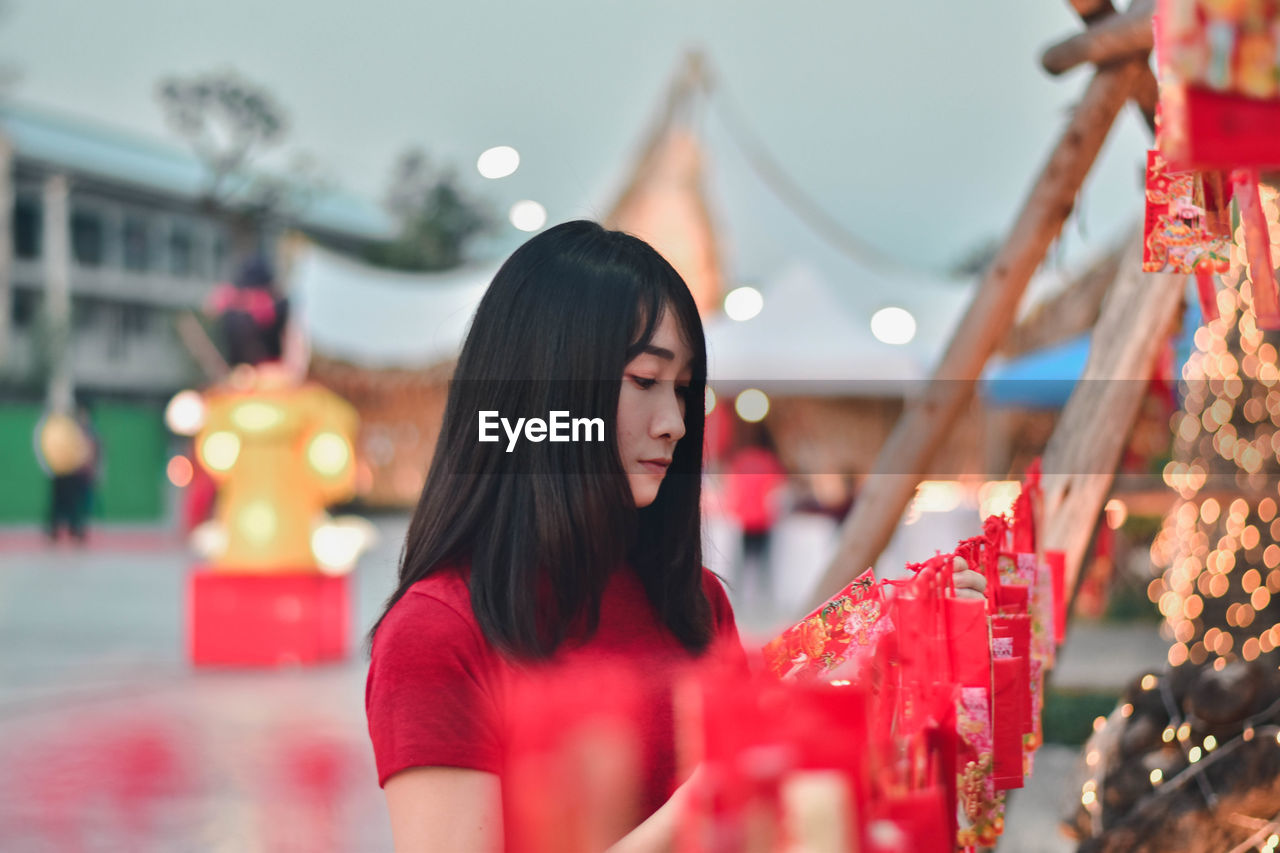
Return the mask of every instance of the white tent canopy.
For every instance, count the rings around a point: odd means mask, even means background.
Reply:
[[[866,312],[856,312],[834,290],[824,274],[809,264],[795,261],[777,275],[759,285],[765,305],[756,317],[738,322],[720,314],[707,323],[709,377],[717,389],[731,390],[749,386],[780,393],[817,393],[836,396],[911,396],[914,384],[929,377],[937,359],[971,293],[970,287],[916,283],[878,287],[868,295]],[[887,306],[903,307],[914,317],[917,327],[914,339],[903,345],[885,344],[873,335],[869,320],[874,311]]]
[[[294,263],[289,276],[289,291],[294,311],[313,351],[369,368],[423,368],[457,357],[476,307],[496,270],[496,265],[468,267],[435,274],[393,272],[373,267],[308,245]]]

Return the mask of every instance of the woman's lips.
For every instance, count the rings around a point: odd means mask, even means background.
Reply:
[[[640,464],[646,472],[660,476],[664,476],[671,462],[663,460],[642,460]]]

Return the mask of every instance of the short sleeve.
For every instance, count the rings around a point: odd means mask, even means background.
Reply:
[[[366,710],[380,786],[398,771],[419,766],[448,766],[500,773],[502,759],[496,657],[484,642],[477,627],[449,605],[432,596],[411,590],[390,610],[374,637],[366,690]]]
[[[749,669],[748,658],[742,644],[731,604],[721,581],[712,571],[703,568],[703,588],[712,609],[715,634],[715,647],[712,652],[722,655],[734,668],[740,668],[745,674]]]

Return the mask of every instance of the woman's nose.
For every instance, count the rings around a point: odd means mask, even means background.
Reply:
[[[684,418],[684,398],[682,392],[676,389],[671,382],[669,393],[664,394],[660,408],[655,414],[652,424],[652,432],[654,437],[665,438],[675,441],[680,440],[685,434],[686,430]]]

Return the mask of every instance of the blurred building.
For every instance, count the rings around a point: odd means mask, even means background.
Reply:
[[[175,319],[181,311],[197,312],[216,282],[227,279],[235,262],[229,217],[205,198],[211,180],[208,168],[186,148],[124,133],[85,120],[9,103],[0,106],[0,398],[6,401],[0,416],[0,469],[5,470],[8,496],[0,497],[0,522],[31,520],[41,510],[27,492],[39,485],[40,473],[31,457],[30,429],[43,405],[58,351],[67,353],[61,368],[78,398],[92,400],[110,467],[123,474],[105,479],[107,488],[124,488],[121,479],[143,484],[137,494],[102,503],[132,518],[158,515],[165,440],[159,412],[169,394],[206,381],[177,333]],[[288,225],[325,245],[349,252],[391,234],[394,224],[374,202],[327,188],[310,192]],[[257,244],[270,247],[281,238],[285,225],[273,224],[258,235]],[[60,324],[69,339],[63,351]]]

